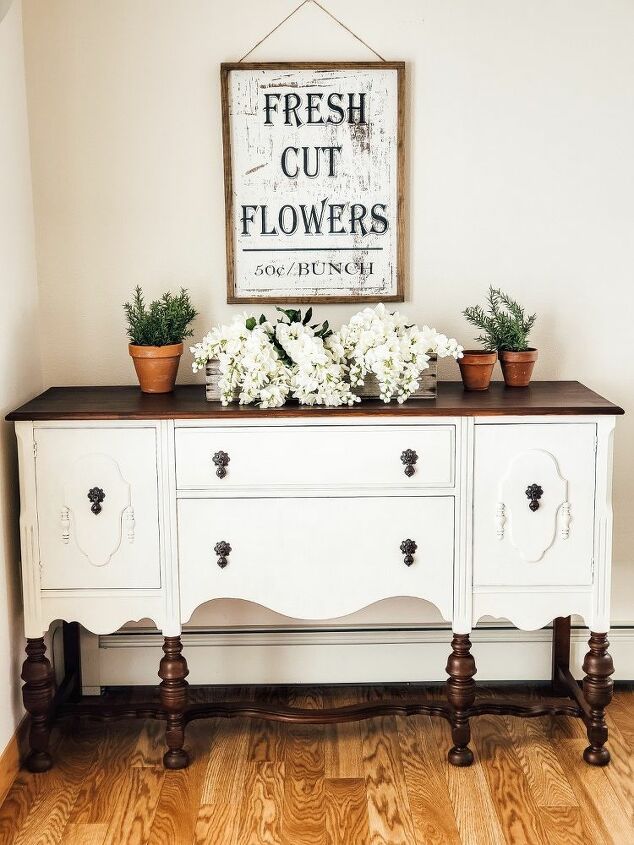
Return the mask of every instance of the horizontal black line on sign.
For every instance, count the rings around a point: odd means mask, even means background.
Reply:
[[[290,247],[286,248],[243,248],[242,252],[287,252],[310,251],[326,251],[330,252],[345,251],[382,251],[384,247]]]

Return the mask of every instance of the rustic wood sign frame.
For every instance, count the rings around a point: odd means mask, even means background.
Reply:
[[[405,260],[404,247],[404,102],[405,62],[382,62],[336,62],[222,63],[221,70],[227,273],[227,303],[339,303],[403,301]],[[284,72],[331,71],[351,72],[360,71],[394,72],[396,96],[394,122],[395,135],[389,160],[383,163],[394,180],[394,203],[386,209],[381,202],[366,208],[362,189],[347,203],[349,231],[345,233],[347,246],[318,247],[324,260],[320,262],[293,261],[289,256],[315,253],[315,248],[304,243],[300,246],[270,247],[259,239],[257,248],[249,249],[239,246],[238,240],[247,236],[260,225],[260,235],[281,235],[265,216],[268,210],[263,202],[266,197],[254,195],[254,205],[242,205],[241,219],[236,218],[237,198],[245,172],[243,167],[239,179],[235,170],[236,143],[232,136],[232,73],[246,71],[280,71]],[[366,294],[359,283],[336,289],[323,284],[324,293],[320,294],[317,285],[309,292],[291,293],[292,286],[283,283],[293,276],[293,268],[297,278],[304,268],[314,268],[318,264],[336,279],[339,266],[350,275],[353,283],[356,275],[366,277],[374,274],[374,256],[385,249],[376,244],[377,238],[388,232],[390,237],[387,260],[382,261],[377,277],[389,272],[389,277],[367,286],[370,290]],[[294,146],[289,135],[289,147],[273,151],[278,157],[286,148],[293,152],[291,169],[282,169],[291,186],[299,174],[314,178],[308,171],[305,160],[302,167],[300,145]],[[260,289],[242,285],[239,274],[244,252],[262,253],[262,263],[250,255],[245,275],[254,274],[255,267],[262,268],[264,286]],[[299,108],[284,111],[284,103],[281,94],[266,101],[270,107],[266,119],[301,120]],[[328,175],[333,176],[337,164],[336,155],[342,156],[341,146],[306,147],[308,149],[329,151],[321,158]],[[328,257],[343,250],[358,254],[353,261],[333,261]],[[335,225],[340,225],[339,209],[344,207],[341,198],[335,198],[336,205],[330,207],[329,215],[335,215]],[[368,234],[374,238],[372,247],[363,245],[359,238]],[[281,203],[290,212],[291,230],[298,210]],[[320,210],[324,190],[315,194],[316,208]],[[255,161],[253,168],[246,175],[267,167]],[[357,98],[354,102],[361,121],[364,115]],[[301,86],[291,80],[288,88],[301,90]],[[344,233],[331,227],[333,236],[343,237]],[[283,155],[274,165],[278,169],[284,162]],[[355,90],[344,85],[347,97]],[[305,230],[303,235],[314,236],[316,232]],[[271,276],[263,275],[272,267],[274,271]],[[301,214],[305,223],[306,210],[306,204]],[[282,230],[281,236],[288,236],[290,232]],[[313,158],[313,170],[317,167]],[[285,272],[281,276],[278,267]]]

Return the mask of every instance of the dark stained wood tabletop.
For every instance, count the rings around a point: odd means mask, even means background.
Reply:
[[[387,404],[377,400],[364,400],[353,407],[333,408],[307,407],[291,401],[281,408],[264,410],[254,406],[231,405],[224,407],[218,402],[206,402],[203,384],[177,386],[172,394],[143,394],[137,386],[81,387],[53,387],[6,416],[8,421],[77,420],[233,419],[270,418],[305,418],[323,416],[403,416],[424,417],[447,416],[617,415],[625,413],[622,409],[576,381],[536,381],[526,388],[506,388],[502,382],[494,382],[487,392],[466,392],[460,382],[443,382],[438,384],[438,396],[434,399],[410,400],[399,406],[395,401]]]

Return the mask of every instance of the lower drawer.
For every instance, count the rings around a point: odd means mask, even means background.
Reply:
[[[418,597],[434,603],[448,622],[452,614],[454,539],[454,497],[368,497],[364,498],[239,499],[181,499],[178,504],[179,559],[182,621],[187,621],[198,605],[214,598],[236,598],[254,602],[291,617],[301,619],[324,619],[340,617],[385,598],[403,596]],[[418,544],[411,565],[406,565],[401,545],[408,538]],[[215,548],[222,541],[231,547],[223,561]]]

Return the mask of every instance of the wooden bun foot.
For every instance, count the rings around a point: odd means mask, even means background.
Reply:
[[[25,766],[29,772],[36,773],[42,773],[50,770],[54,764],[51,755],[45,751],[31,751],[25,760]]]
[[[473,763],[474,757],[473,753],[470,748],[466,747],[459,748],[455,746],[448,751],[448,761],[451,765],[459,767],[465,767],[469,766]]]
[[[189,763],[189,754],[183,749],[176,750],[169,750],[164,754],[163,761],[164,767],[167,769],[174,770],[183,769],[187,767]]]
[[[589,745],[583,752],[583,757],[586,763],[595,766],[606,766],[610,761],[610,753],[608,749],[604,747],[600,747],[596,748]]]

